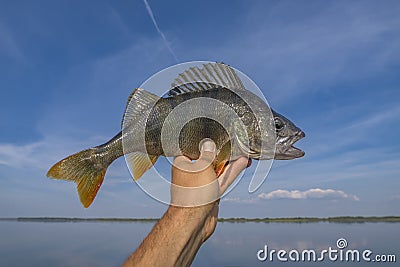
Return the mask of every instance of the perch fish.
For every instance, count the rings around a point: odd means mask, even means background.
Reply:
[[[289,160],[304,156],[304,152],[292,145],[305,136],[304,132],[297,127],[288,119],[268,107],[265,102],[244,87],[239,77],[231,67],[222,63],[207,63],[201,68],[193,67],[180,74],[174,81],[167,95],[160,97],[137,87],[129,96],[125,112],[121,131],[106,143],[82,151],[72,155],[60,161],[50,168],[47,174],[49,178],[68,180],[76,182],[80,200],[85,208],[89,207],[93,201],[103,181],[108,166],[116,159],[126,154],[128,159],[134,167],[132,171],[135,180],[139,179],[157,160],[161,156],[174,156],[183,155],[196,160],[199,156],[199,143],[206,138],[212,139],[216,143],[217,153],[214,165],[217,175],[221,174],[229,161],[239,156],[245,156],[257,160],[268,159]],[[186,116],[192,116],[176,135],[177,145],[173,148],[166,146],[162,141],[163,128],[169,121],[173,130],[175,120],[167,120],[169,115],[183,104],[197,99],[205,99],[218,101],[222,105],[205,105],[203,101],[194,101],[192,106],[184,112]],[[228,116],[227,107],[233,112],[234,116]],[[210,114],[210,117],[195,115],[197,114]],[[199,109],[206,113],[199,113]]]

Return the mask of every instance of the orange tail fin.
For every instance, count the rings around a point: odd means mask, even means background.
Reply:
[[[109,164],[102,162],[100,158],[96,157],[94,149],[88,149],[72,155],[58,162],[48,171],[47,176],[54,179],[58,179],[74,181],[77,185],[77,188],[81,203],[86,208],[90,206],[96,196],[99,189],[104,179],[107,168]]]

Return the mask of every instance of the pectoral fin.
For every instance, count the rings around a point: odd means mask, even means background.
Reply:
[[[216,158],[215,163],[215,171],[218,177],[223,173],[229,161],[231,154],[231,147],[230,142],[227,142],[220,150]]]
[[[215,172],[216,172],[218,178],[222,173],[223,173],[226,167],[228,162],[227,160],[224,160],[218,163],[217,164],[215,168]]]

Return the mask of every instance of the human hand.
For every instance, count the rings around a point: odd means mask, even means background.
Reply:
[[[242,171],[249,166],[250,160],[246,157],[241,157],[231,162],[226,166],[224,171],[218,179],[212,164],[216,156],[216,152],[215,143],[211,140],[205,140],[201,146],[200,156],[197,160],[193,162],[188,158],[184,156],[179,156],[175,158],[172,169],[171,200],[171,205],[187,207],[192,207],[204,205],[215,201],[219,199]]]
[[[248,165],[248,158],[242,157],[229,163],[218,179],[216,174],[213,168],[212,163],[216,155],[215,144],[211,141],[207,141],[202,144],[200,158],[194,162],[183,156],[177,157],[174,161],[172,172],[171,199],[171,205],[164,215],[157,223],[149,234],[137,249],[125,262],[123,266],[190,266],[198,250],[205,240],[209,238],[213,232],[217,224],[219,204],[219,199],[229,186],[235,179]]]
[[[234,181],[239,174],[248,166],[250,161],[247,157],[241,157],[229,163],[218,179],[212,164],[215,158],[216,154],[215,144],[211,140],[207,140],[202,144],[199,159],[193,162],[188,158],[184,156],[180,156],[175,158],[172,170],[171,201],[171,205],[176,206],[195,208],[196,212],[192,216],[202,217],[205,212],[205,220],[203,226],[203,243],[213,232],[217,223],[219,207],[219,198],[225,193],[227,189]]]

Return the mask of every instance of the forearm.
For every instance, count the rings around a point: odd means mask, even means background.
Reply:
[[[212,203],[204,206],[187,208],[170,206],[167,211],[157,224],[155,225],[150,233],[144,240],[135,253],[130,256],[123,266],[189,266],[193,260],[202,243],[207,239],[209,234],[204,232],[204,226],[209,220],[216,203]]]
[[[171,206],[145,239],[139,247],[125,262],[124,266],[189,266],[192,262],[198,250],[202,244],[213,232],[217,223],[218,216],[219,200],[220,197],[243,169],[248,165],[248,159],[243,157],[229,163],[225,170],[218,179],[214,170],[211,164],[214,161],[216,153],[215,144],[209,141],[202,144],[200,158],[194,163],[189,159],[183,156],[175,158],[172,170],[171,201],[175,206]]]

